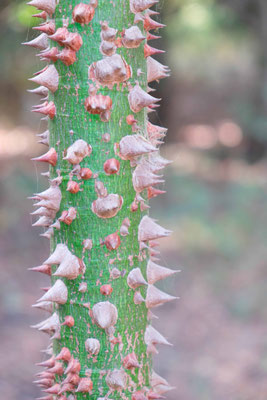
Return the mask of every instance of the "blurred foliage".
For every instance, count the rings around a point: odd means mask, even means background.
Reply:
[[[25,2],[22,3],[12,4],[9,6],[8,17],[9,17],[8,24],[10,26],[15,30],[24,30],[25,28],[29,28],[34,26],[40,23],[40,20],[37,18],[33,18],[32,15],[36,13],[36,9],[37,8],[28,6]]]
[[[179,175],[174,171],[168,178],[168,185],[166,190],[172,193],[171,203],[166,208],[166,216],[164,213],[164,219],[169,219],[168,224],[178,231],[176,246],[180,248],[186,249],[187,252],[205,252],[233,260],[238,257],[244,248],[251,245],[251,237],[255,241],[267,236],[267,227],[264,223],[259,225],[255,224],[255,215],[261,215],[262,220],[267,221],[266,199],[267,191],[263,189],[262,185],[254,183],[220,182],[211,183],[202,179],[198,176],[190,175]],[[164,208],[158,211],[162,212]]]
[[[230,8],[222,5],[213,0],[172,0],[166,3],[167,32],[171,50],[169,54],[174,73],[176,73],[184,79],[190,79],[195,78],[206,79],[208,84],[214,81],[220,81],[220,76],[218,69],[231,64],[236,61],[240,62],[241,51],[245,54],[252,44],[249,31],[246,26],[242,25],[234,11]],[[239,59],[237,61],[237,48],[239,49],[238,54]]]
[[[265,155],[267,142],[266,96],[267,86],[266,78],[267,58],[264,19],[266,24],[267,13],[260,0],[170,0],[165,2],[165,15],[167,38],[169,45],[168,57],[174,78],[184,90],[184,86],[193,87],[196,93],[201,92],[204,88],[214,93],[221,92],[221,96],[225,114],[235,119],[242,127],[246,140],[246,148],[244,153],[249,160],[255,161]],[[205,97],[203,101],[210,102],[212,107],[213,98]],[[209,115],[205,115],[206,122],[209,122]]]
[[[36,13],[36,8],[27,6],[26,1],[5,1],[1,0],[0,5],[0,31],[2,39],[0,42],[0,50],[1,54],[0,65],[0,89],[1,93],[0,100],[0,107],[1,111],[0,116],[3,124],[14,126],[17,124],[25,123],[26,126],[32,121],[26,116],[26,110],[29,108],[27,103],[29,100],[25,98],[25,93],[28,86],[27,78],[42,64],[35,57],[34,52],[21,46],[22,43],[37,35],[31,32],[29,28],[41,22],[38,18],[32,18],[33,13]]]
[[[38,18],[34,18],[31,16],[37,12],[36,8],[28,5],[24,0],[18,1],[5,0],[1,0],[0,9],[1,17],[1,21],[8,29],[12,29],[16,31],[21,31],[25,29],[33,26],[40,22]]]

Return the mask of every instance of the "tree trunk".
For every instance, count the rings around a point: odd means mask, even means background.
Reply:
[[[34,225],[47,227],[43,235],[51,240],[51,254],[41,266],[32,269],[52,275],[52,286],[37,302],[35,306],[52,312],[52,316],[37,325],[38,329],[49,334],[53,340],[47,351],[50,358],[42,364],[47,369],[39,375],[38,383],[51,399],[155,399],[170,388],[165,380],[152,372],[152,354],[156,352],[155,344],[168,344],[167,340],[150,326],[151,309],[175,298],[160,291],[152,284],[176,272],[155,264],[155,240],[170,234],[148,217],[148,199],[162,193],[153,186],[163,182],[157,174],[168,162],[159,156],[158,147],[166,131],[147,122],[147,112],[153,109],[158,100],[147,94],[147,83],[167,76],[168,69],[150,58],[157,51],[145,43],[151,38],[150,30],[161,26],[150,18],[150,8],[157,0],[119,0],[115,2],[103,0],[81,3],[77,0],[60,0],[57,5],[54,0],[33,0],[29,3],[42,11],[40,16],[46,20],[39,28],[43,34],[27,44],[41,49],[40,58],[49,62],[48,67],[31,79],[41,86],[33,91],[49,97],[32,111],[42,113],[48,121],[48,130],[41,135],[41,142],[50,146],[48,152],[35,160],[50,163],[49,189],[34,196],[38,208],[35,213],[40,218]]]

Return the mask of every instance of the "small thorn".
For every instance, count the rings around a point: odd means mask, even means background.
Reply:
[[[48,48],[49,47],[48,36],[44,33],[40,35],[32,40],[28,42],[23,42],[22,45],[24,45],[36,48],[40,50],[44,50]]]
[[[155,54],[165,53],[165,51],[164,50],[160,50],[150,46],[147,44],[145,44],[144,47],[144,54],[145,58],[149,57]]]
[[[32,17],[36,18],[40,18],[46,20],[47,18],[47,13],[44,11],[41,12],[36,14],[31,15],[33,16]]]
[[[52,266],[48,265],[45,264],[40,266],[29,268],[28,269],[28,270],[42,273],[46,274],[50,276],[51,276],[52,270],[51,271],[51,267]]]
[[[26,90],[30,93],[35,94],[42,96],[48,96],[49,92],[48,88],[44,87],[45,86],[41,86],[34,89],[30,89]]]
[[[34,108],[32,111],[32,112],[39,113],[43,114],[47,116],[51,119],[55,119],[54,118],[56,114],[56,109],[55,105],[53,101],[47,102],[47,101],[42,104],[34,107]]]
[[[37,30],[44,33],[48,35],[54,34],[55,32],[55,26],[54,22],[50,21],[48,22],[46,22],[38,26],[36,26],[31,29],[36,30]]]
[[[143,21],[144,25],[144,28],[147,32],[148,31],[165,27],[166,25],[159,23],[155,21],[148,15],[146,15]]]
[[[161,38],[161,36],[151,34],[149,31],[147,34],[147,41],[152,40],[162,39]]]

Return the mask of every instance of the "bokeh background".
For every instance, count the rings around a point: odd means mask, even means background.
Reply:
[[[166,126],[170,129],[162,154],[174,161],[166,171],[165,195],[151,201],[153,216],[159,219],[162,225],[175,231],[170,239],[162,241],[162,265],[182,269],[175,279],[164,282],[161,287],[171,293],[180,296],[180,300],[156,311],[160,318],[155,324],[175,346],[171,348],[163,348],[155,359],[155,370],[165,376],[176,389],[166,396],[171,400],[265,400],[267,396],[267,337],[266,333],[267,219],[267,167],[266,160],[267,138],[267,0],[165,0],[157,8],[167,26],[160,42],[153,44],[167,50],[166,54],[157,58],[172,69],[172,77],[159,83],[156,95],[163,98],[161,110],[152,116],[153,122]],[[39,118],[28,112],[38,99],[27,93],[26,88],[33,87],[26,79],[43,66],[33,50],[21,47],[20,43],[34,37],[30,27],[37,22],[30,17],[32,10],[19,0],[1,0],[0,6],[0,274],[0,392],[4,400],[28,400],[39,396],[40,392],[31,382],[36,371],[34,364],[44,357],[40,351],[47,344],[47,338],[28,327],[40,320],[40,314],[29,308],[40,294],[39,287],[48,285],[48,279],[26,271],[29,267],[37,265],[47,256],[49,249],[46,239],[39,238],[37,229],[31,229],[32,204],[26,197],[46,187],[47,183],[40,175],[42,168],[31,163],[28,159],[45,151],[36,141],[35,134],[44,131]]]

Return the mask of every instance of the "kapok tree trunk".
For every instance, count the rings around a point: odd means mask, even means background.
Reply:
[[[147,121],[147,112],[153,110],[159,100],[148,94],[148,83],[167,76],[169,69],[150,57],[159,51],[146,44],[154,37],[149,31],[163,27],[152,19],[150,9],[158,0],[93,0],[82,3],[78,0],[32,0],[30,4],[42,11],[38,16],[46,21],[37,28],[42,34],[27,44],[40,49],[40,58],[49,64],[32,79],[39,87],[33,91],[46,99],[32,111],[44,114],[48,122],[48,130],[41,135],[41,143],[51,146],[48,152],[34,160],[50,163],[48,175],[50,187],[46,191],[34,195],[38,209],[33,213],[40,217],[34,225],[47,227],[43,235],[51,240],[51,255],[40,266],[32,269],[51,275],[52,286],[34,305],[52,313],[49,318],[37,325],[38,329],[51,335],[53,345],[48,347],[49,359],[41,363],[46,369],[38,375],[37,383],[44,389],[46,399],[130,399],[134,400],[157,399],[170,388],[167,382],[152,371],[152,354],[156,352],[156,344],[169,344],[167,340],[151,326],[152,308],[174,299],[153,286],[158,281],[176,272],[155,264],[158,254],[156,240],[170,233],[148,216],[148,199],[163,192],[153,186],[163,182],[158,173],[169,162],[158,155],[158,149],[166,130]]]

